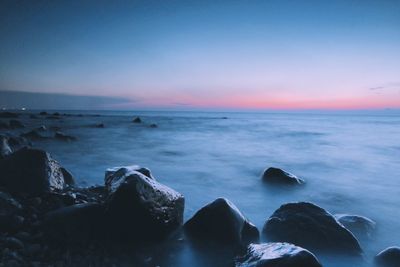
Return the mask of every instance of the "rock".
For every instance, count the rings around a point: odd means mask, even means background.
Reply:
[[[32,114],[28,117],[31,119],[38,119],[39,117],[34,114]]]
[[[141,123],[142,121],[140,117],[135,117],[137,118],[134,118],[132,122],[135,123]]]
[[[378,254],[375,256],[375,260],[378,265],[380,266],[389,267],[398,267],[400,263],[400,247],[394,246],[395,247],[390,247],[382,251]]]
[[[34,130],[43,132],[47,131],[47,130],[46,126],[42,125],[38,127]]]
[[[20,136],[26,138],[30,139],[31,140],[42,140],[47,138],[45,137],[40,134],[35,130],[32,130],[26,133],[21,134]]]
[[[130,170],[124,167],[122,171],[118,170],[113,173],[108,170],[106,173],[106,182],[109,189],[109,197],[107,203],[107,214],[110,237],[119,240],[129,240],[135,242],[143,242],[163,239],[183,223],[184,198],[181,194],[149,177],[136,170]],[[123,172],[122,176],[118,175]]]
[[[21,193],[35,194],[52,191],[57,189],[61,190],[67,186],[68,178],[65,178],[58,162],[51,158],[51,156],[46,152],[40,149],[24,148],[16,152],[1,160],[0,161],[0,186],[6,187],[9,191]]]
[[[23,124],[18,120],[10,120],[9,123],[9,127],[13,129],[22,128],[23,128],[26,126]]]
[[[98,123],[100,124],[96,124],[95,127],[98,128],[105,128],[105,127],[104,123]]]
[[[61,240],[75,243],[84,241],[83,242],[96,239],[103,235],[104,227],[101,222],[104,222],[104,206],[97,203],[86,203],[84,204],[78,204],[62,208],[48,213],[44,222],[44,230],[47,237],[53,240]]]
[[[292,244],[284,243],[265,243],[261,244],[250,244],[247,251],[246,255],[236,261],[235,267],[322,267],[322,266],[314,255],[309,251],[300,247],[296,246]]]
[[[350,231],[345,228],[329,213],[323,209],[311,203],[303,202],[297,203],[290,203],[283,205],[277,210],[272,215],[266,222],[263,229],[263,234],[268,241],[277,242],[288,242],[311,250],[330,251],[353,254],[360,254],[362,250],[357,240]]]
[[[117,187],[123,182],[124,182],[126,177],[133,173],[138,172],[150,178],[155,180],[151,173],[151,172],[148,168],[137,166],[139,165],[133,165],[129,166],[124,166],[118,167],[108,168],[105,173],[105,180],[104,178],[106,188],[110,191],[115,191],[116,187]]]
[[[4,239],[5,246],[10,249],[19,250],[24,248],[24,244],[18,239],[13,237],[8,237]]]
[[[0,213],[4,213],[8,214],[13,213],[17,213],[15,212],[22,209],[22,205],[15,199],[9,194],[5,192],[1,192],[0,190]]]
[[[30,244],[25,247],[24,253],[27,255],[32,256],[41,252],[42,248],[40,244],[34,243],[35,244]]]
[[[47,116],[46,119],[57,120],[61,119],[61,117],[56,115],[49,115],[51,116]]]
[[[366,237],[364,236],[370,237],[376,226],[376,223],[370,219],[366,217],[357,215],[339,214],[334,215],[334,216],[341,224],[355,235],[358,237]]]
[[[211,240],[227,244],[247,246],[250,242],[258,242],[259,238],[259,231],[254,225],[245,218],[235,205],[225,198],[219,198],[202,208],[189,220],[184,225],[186,233],[192,238],[204,240],[208,241]]]
[[[19,114],[18,113],[10,112],[0,112],[0,118],[18,118],[19,116]]]
[[[71,186],[75,185],[75,179],[74,179],[72,174],[66,169],[63,167],[61,167],[61,171],[64,177],[64,179],[65,183],[69,186]]]
[[[57,131],[54,136],[57,139],[63,141],[67,141],[67,142],[76,140],[76,137],[75,137],[68,135],[65,134],[61,132]]]
[[[22,228],[24,222],[24,218],[20,216],[16,215],[12,215],[0,213],[0,232],[15,232]]]
[[[8,138],[8,142],[11,147],[13,151],[14,152],[22,148],[31,146],[31,144],[28,140],[27,138],[19,136],[9,136]]]
[[[301,179],[294,175],[283,170],[278,168],[271,167],[264,171],[264,172],[262,177],[263,181],[268,183],[275,184],[301,184],[306,183]]]
[[[152,128],[158,128],[158,125],[156,124],[150,124],[149,127]]]
[[[31,235],[27,232],[21,231],[17,233],[16,232],[15,237],[18,238],[19,240],[26,241],[24,242],[29,241],[31,240]]]
[[[61,131],[61,127],[57,126],[50,126],[50,130],[55,131]]]
[[[8,138],[4,136],[0,136],[0,158],[6,157],[6,156],[11,154],[13,151],[9,145],[8,140]]]
[[[49,114],[45,111],[43,111],[38,114],[42,116],[46,116]]]
[[[55,112],[54,111],[53,116],[59,116],[62,115],[58,112]]]

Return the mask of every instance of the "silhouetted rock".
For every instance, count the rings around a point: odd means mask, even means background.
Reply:
[[[0,161],[0,185],[12,192],[26,193],[31,194],[37,194],[51,191],[55,189],[64,189],[67,185],[61,167],[58,162],[52,159],[50,155],[44,151],[39,149],[23,148],[18,151],[8,156]]]
[[[46,116],[49,114],[45,111],[43,111],[38,114],[42,116]]]
[[[133,119],[132,122],[135,123],[141,123],[142,121],[140,117],[137,117]]]
[[[97,203],[86,203],[84,204],[78,204],[58,209],[47,214],[44,224],[44,230],[48,238],[56,240],[63,240],[63,242],[72,242],[75,244],[78,242],[85,242],[99,239],[103,234],[104,227],[102,223],[104,222],[104,207]]]
[[[28,117],[31,119],[39,119],[39,117],[34,114],[32,114]]]
[[[264,182],[276,184],[303,184],[304,180],[301,179],[294,175],[283,170],[278,168],[271,167],[264,171],[263,176],[262,178]]]
[[[149,127],[152,128],[158,128],[158,125],[156,124],[150,124]]]
[[[105,128],[105,127],[104,123],[98,123],[100,124],[96,124],[95,127],[98,128]]]
[[[34,141],[37,140],[41,140],[46,139],[46,137],[41,135],[41,134],[37,132],[39,131],[33,130],[30,131],[26,133],[21,134],[20,136],[26,138],[27,138]]]
[[[236,261],[235,267],[322,267],[322,266],[314,255],[309,251],[300,247],[296,246],[292,244],[284,243],[265,243],[261,244],[251,244],[248,248],[247,253],[244,257],[240,258]]]
[[[400,247],[396,247],[390,247],[382,251],[377,255],[376,254],[375,260],[378,265],[384,267],[399,267],[400,261]]]
[[[59,116],[62,115],[58,112],[55,112],[54,111],[53,116]]]
[[[72,141],[76,140],[76,137],[75,137],[68,135],[65,134],[59,131],[57,131],[54,136],[57,139],[63,141]]]
[[[107,202],[107,215],[109,228],[109,232],[112,238],[119,240],[127,240],[131,242],[143,242],[162,239],[182,224],[184,207],[184,198],[181,194],[166,186],[161,184],[156,181],[137,171],[126,171],[124,170],[106,174],[106,181],[109,181],[108,185],[109,191],[109,198]],[[112,176],[119,176],[117,179]],[[124,173],[121,178],[120,173]]]
[[[200,209],[192,218],[185,223],[185,232],[192,238],[201,240],[221,242],[230,245],[239,245],[246,246],[252,242],[258,242],[259,238],[259,232],[257,228],[245,218],[235,205],[225,198],[219,198]]]
[[[363,237],[367,236],[370,237],[376,226],[376,223],[370,219],[366,217],[357,215],[339,214],[337,214],[333,216],[357,237]]]
[[[18,113],[10,112],[0,112],[0,118],[18,118],[19,116],[19,114]]]
[[[15,129],[19,128],[23,128],[26,126],[23,123],[18,120],[10,120],[9,123],[9,127]]]
[[[323,209],[311,203],[303,202],[291,203],[283,205],[277,210],[272,215],[266,222],[263,229],[263,234],[268,241],[277,242],[288,242],[311,250],[330,251],[334,251],[353,254],[360,254],[362,250],[357,240],[350,231],[345,228],[329,213]]]

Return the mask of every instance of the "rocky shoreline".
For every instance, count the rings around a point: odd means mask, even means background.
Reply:
[[[278,208],[266,221],[261,233],[229,199],[219,198],[199,210],[187,222],[183,221],[185,200],[182,194],[158,182],[149,169],[138,166],[126,166],[110,168],[105,171],[104,185],[83,188],[76,185],[72,175],[45,151],[31,147],[31,142],[43,136],[39,132],[43,129],[32,129],[27,134],[19,136],[1,135],[0,184],[0,266],[124,266],[128,262],[137,266],[156,266],[152,258],[142,252],[143,246],[157,252],[161,243],[188,243],[205,247],[212,243],[225,248],[232,254],[230,266],[244,267],[257,266],[306,267],[323,266],[318,257],[319,253],[329,253],[348,254],[361,259],[363,252],[358,239],[358,235],[368,235],[375,229],[375,223],[368,218],[354,215],[333,215],[322,208],[308,202],[287,203]],[[304,186],[305,180],[278,168],[268,168],[261,177],[267,186]],[[390,247],[376,255],[376,264],[380,266],[400,266],[400,247]],[[2,112],[0,118],[11,120],[0,124],[5,129],[26,127],[17,120],[19,113]],[[40,116],[53,120],[60,120],[73,115],[42,112],[29,115],[32,120]],[[74,142],[77,138],[60,133],[58,128],[53,138],[63,141]],[[143,123],[142,119],[135,117],[132,123]]]

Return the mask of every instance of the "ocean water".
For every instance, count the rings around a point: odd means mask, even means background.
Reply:
[[[81,185],[103,184],[105,168],[135,164],[150,168],[158,181],[182,193],[186,198],[185,221],[201,207],[219,197],[227,197],[261,230],[266,219],[282,204],[294,201],[311,201],[324,208],[333,214],[340,213],[356,214],[368,217],[377,222],[377,228],[370,238],[359,239],[365,255],[356,260],[334,255],[318,255],[323,265],[327,267],[350,266],[372,266],[373,256],[386,247],[400,244],[400,114],[395,112],[361,112],[289,113],[279,112],[263,113],[183,112],[143,112],[92,111],[81,117],[67,117],[60,122],[55,120],[25,120],[29,127],[44,125],[60,126],[63,132],[77,137],[78,141],[66,143],[49,140],[36,142],[34,146],[46,149],[63,165],[72,172]],[[161,266],[222,266],[227,262],[217,254],[205,256],[189,245],[181,244],[166,251],[154,261]],[[306,186],[295,188],[275,188],[262,183],[261,176],[264,169],[272,166],[280,167],[306,180]],[[134,116],[140,116],[144,123],[136,124],[131,122]],[[102,122],[106,128],[94,128],[93,125]],[[149,128],[151,123],[156,123],[159,128]],[[97,113],[101,116],[87,116]]]

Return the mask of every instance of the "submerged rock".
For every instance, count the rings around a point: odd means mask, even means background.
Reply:
[[[26,133],[21,134],[20,136],[26,138],[27,138],[34,141],[37,140],[41,140],[46,139],[46,137],[41,135],[41,134],[37,132],[39,131],[33,130],[30,131]]]
[[[276,184],[304,184],[305,182],[304,180],[290,173],[278,168],[271,167],[264,171],[262,178],[264,182]]]
[[[63,141],[67,141],[67,142],[76,140],[76,137],[68,135],[65,134],[59,131],[57,131],[54,136],[57,139]]]
[[[53,159],[51,157],[48,153],[39,149],[23,148],[18,151],[1,160],[0,161],[0,185],[5,187],[12,192],[35,194],[51,191],[55,189],[63,189],[68,185],[65,179],[59,163]]]
[[[288,242],[312,250],[314,249],[322,251],[334,251],[352,254],[360,254],[362,250],[357,240],[350,231],[345,228],[329,213],[325,210],[311,203],[303,202],[297,203],[290,203],[283,205],[277,210],[272,215],[266,222],[263,229],[263,234],[268,241],[279,242]]]
[[[19,128],[23,128],[26,126],[23,123],[18,120],[10,120],[9,123],[9,127],[15,129]]]
[[[184,198],[181,194],[145,175],[138,171],[127,168],[122,168],[122,170],[107,170],[106,175],[106,184],[109,190],[109,198],[107,202],[107,210],[106,212],[111,238],[134,242],[142,242],[162,239],[182,224],[184,207]]]
[[[46,234],[50,239],[67,241],[70,242],[83,242],[97,239],[103,234],[102,231],[104,228],[102,224],[104,221],[104,207],[97,203],[86,203],[84,204],[78,204],[62,208],[48,213],[45,220],[43,228]]]
[[[150,124],[149,127],[152,128],[158,128],[158,125],[156,124]]]
[[[137,117],[133,119],[132,122],[135,123],[141,123],[142,121],[140,117]]]
[[[287,243],[265,243],[261,244],[250,244],[248,248],[247,253],[244,257],[237,260],[235,266],[236,267],[322,267],[322,266],[314,255],[309,251],[300,247]]]
[[[394,246],[386,249],[382,251],[378,254],[375,257],[375,261],[379,266],[388,267],[398,267],[400,263],[400,247]]]
[[[235,205],[225,198],[219,198],[202,208],[189,220],[184,225],[186,233],[193,238],[203,240],[210,240],[229,244],[246,246],[252,242],[258,242],[259,238],[259,232],[257,228],[245,218]]]
[[[370,219],[366,217],[357,215],[339,214],[337,214],[333,216],[343,225],[354,234],[358,237],[362,237],[366,236],[370,237],[376,226],[376,223]]]
[[[95,127],[98,128],[105,128],[105,127],[104,123],[98,123],[100,124],[96,124]]]

